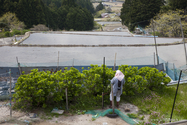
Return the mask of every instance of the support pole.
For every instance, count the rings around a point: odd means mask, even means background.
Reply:
[[[113,85],[111,83],[111,89],[112,99],[112,103],[113,115],[114,113],[114,100],[113,89]]]
[[[114,70],[115,72],[116,62],[116,57],[117,53],[115,53],[114,65]]]
[[[104,92],[102,92],[102,109],[104,109]]]
[[[66,110],[68,110],[68,99],[67,88],[65,89],[66,95]]]
[[[12,85],[11,80],[11,69],[9,69],[10,81],[10,116],[12,119],[12,104],[11,99],[12,95],[11,97],[11,90],[12,86],[11,83]]]
[[[105,57],[103,57],[103,91],[104,93],[105,80]],[[104,102],[103,104],[103,109],[104,107]],[[104,96],[103,99],[104,101]]]
[[[59,50],[58,52],[58,58],[57,69],[58,71],[59,63]]]
[[[74,67],[74,57],[73,60],[72,67]]]
[[[153,53],[154,55],[153,59],[154,57],[154,68],[155,66],[155,52]]]
[[[182,26],[181,22],[181,18],[179,18],[181,29],[183,39],[184,47],[185,54],[186,60],[186,66],[187,64],[187,56],[186,49],[184,36]]]
[[[157,61],[157,66],[159,63],[158,55],[157,48],[157,47],[155,35],[155,29],[154,24],[151,25],[153,25],[154,38],[155,46]],[[153,21],[151,22],[153,23]]]
[[[18,57],[16,57],[17,63],[18,63],[18,67],[20,74],[21,75],[22,75],[21,71],[20,64],[18,61]]]
[[[181,69],[180,73],[177,87],[175,96],[173,105],[171,114],[170,119],[169,123],[170,122],[171,122],[173,112],[175,104],[175,102],[178,90],[179,85],[182,72],[182,71]]]

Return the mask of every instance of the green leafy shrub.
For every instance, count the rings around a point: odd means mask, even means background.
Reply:
[[[38,69],[33,69],[31,73],[22,75],[18,78],[15,89],[16,94],[13,96],[17,104],[21,104],[23,105],[19,108],[23,109],[28,108],[28,105],[30,108],[35,107],[41,107],[45,108],[46,107],[48,103],[52,103],[55,101],[63,100],[62,99],[64,93],[58,93],[57,90],[59,86],[56,81],[54,76],[53,74],[52,76],[50,71],[44,72],[45,71],[39,72],[38,73]]]
[[[103,92],[105,93],[110,92],[110,83],[109,79],[110,80],[114,77],[115,71],[112,70],[112,69],[105,66],[105,68],[103,65],[99,67],[98,65],[92,65],[90,66],[92,67],[87,70],[83,70],[83,74],[85,75],[84,84],[85,89],[86,89],[85,93],[90,95],[94,95],[93,99],[97,100],[101,100],[102,96],[101,93]],[[103,85],[103,75],[105,69],[105,73],[104,82],[105,82]],[[108,98],[106,101],[109,100]],[[104,67],[104,71],[103,69]],[[96,101],[95,103],[97,103]]]
[[[8,31],[7,31],[4,33],[6,37],[11,37],[11,33]]]
[[[12,33],[15,35],[22,35],[22,31],[15,29],[14,29]]]
[[[136,92],[141,93],[146,87],[146,82],[145,78],[144,80],[142,76],[138,75],[138,68],[136,67],[128,67],[128,65],[120,65],[118,69],[123,72],[123,73],[125,76],[124,92],[124,94],[129,95],[134,95]]]
[[[31,30],[24,29],[23,31],[22,29],[22,35],[23,35],[27,32]]]
[[[24,109],[30,107],[30,108],[35,107],[41,107],[45,108],[50,105],[55,105],[60,102],[64,100],[65,100],[65,88],[69,89],[68,90],[69,101],[71,101],[82,92],[84,88],[81,87],[81,78],[83,78],[83,76],[77,69],[73,68],[69,69],[71,70],[65,70],[64,74],[60,71],[59,71],[55,73],[51,73],[50,71],[44,72],[45,71],[39,72],[38,73],[38,69],[36,69],[32,70],[30,74],[25,74],[20,76],[17,81],[15,89],[16,94],[13,95],[14,99],[18,105],[16,106],[21,106],[18,104],[22,104],[22,106],[17,108],[21,108]]]
[[[83,79],[85,78],[84,74],[80,73],[79,70],[78,70],[75,68],[71,67],[70,70],[65,70],[64,73],[64,79],[63,77],[61,81],[63,86],[63,82],[65,79],[65,83],[63,87],[69,88],[68,89],[68,96],[72,97],[70,98],[69,99],[69,100],[73,100],[71,99],[75,100],[75,98],[81,96],[81,94],[83,94],[85,88],[81,85],[83,85]]]
[[[90,65],[91,67],[81,73],[76,68],[71,67],[68,71],[66,67],[63,73],[61,70],[54,73],[49,72],[51,71],[44,72],[44,71],[40,72],[36,69],[31,70],[31,74],[24,74],[19,77],[16,84],[15,91],[16,93],[13,95],[15,103],[15,107],[18,108],[24,109],[37,107],[41,107],[45,108],[52,105],[53,106],[61,105],[65,103],[65,90],[67,87],[68,93],[68,101],[72,104],[72,108],[79,108],[83,109],[88,107],[87,106],[93,107],[101,105],[102,92],[110,94],[111,89],[110,80],[114,77],[115,73],[112,69],[102,65],[103,66],[94,65]],[[147,88],[152,89],[162,87],[161,82],[167,84],[171,79],[167,78],[163,72],[159,72],[157,69],[148,67],[141,68],[139,71],[137,67],[129,67],[126,65],[122,65],[118,67],[125,75],[124,93],[127,95],[133,95],[136,93],[141,93]],[[104,103],[108,103],[110,98],[104,98]],[[105,70],[105,75],[103,74]]]
[[[160,73],[159,70],[155,68],[147,67],[141,67],[143,68],[139,69],[139,75],[143,76],[144,79],[147,80],[147,89],[148,87],[151,91],[152,90],[163,87],[163,84],[160,83],[164,82],[165,85],[170,82],[170,80],[167,76],[166,78],[166,74],[161,71]]]

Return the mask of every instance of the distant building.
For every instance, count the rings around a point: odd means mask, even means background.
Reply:
[[[109,17],[109,14],[107,13],[102,13],[101,16],[103,18]]]

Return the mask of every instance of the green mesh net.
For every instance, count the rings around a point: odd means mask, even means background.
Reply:
[[[84,114],[92,114],[92,118],[97,118],[101,116],[103,117],[104,116],[110,112],[113,112],[113,110],[114,109],[108,109],[104,111],[94,110],[89,110]],[[114,111],[117,115],[118,113],[119,118],[120,117],[126,122],[131,125],[134,125],[138,123],[138,122],[132,119],[126,115],[122,113],[122,112],[117,109],[115,109]]]
[[[101,115],[103,117],[104,116],[111,112],[113,112],[113,109],[108,109],[104,111],[94,110],[89,110],[84,114],[92,114],[92,118],[99,118]],[[138,124],[138,121],[134,119],[133,119],[126,115],[121,112],[120,110],[116,109],[114,111],[117,115],[118,113],[118,116],[122,118],[125,122],[131,125],[135,125]],[[152,125],[156,125],[157,124],[151,123]]]

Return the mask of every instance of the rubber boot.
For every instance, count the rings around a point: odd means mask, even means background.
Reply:
[[[117,102],[117,108],[119,108],[119,102]]]
[[[112,101],[110,101],[110,105],[109,108],[112,108]]]

